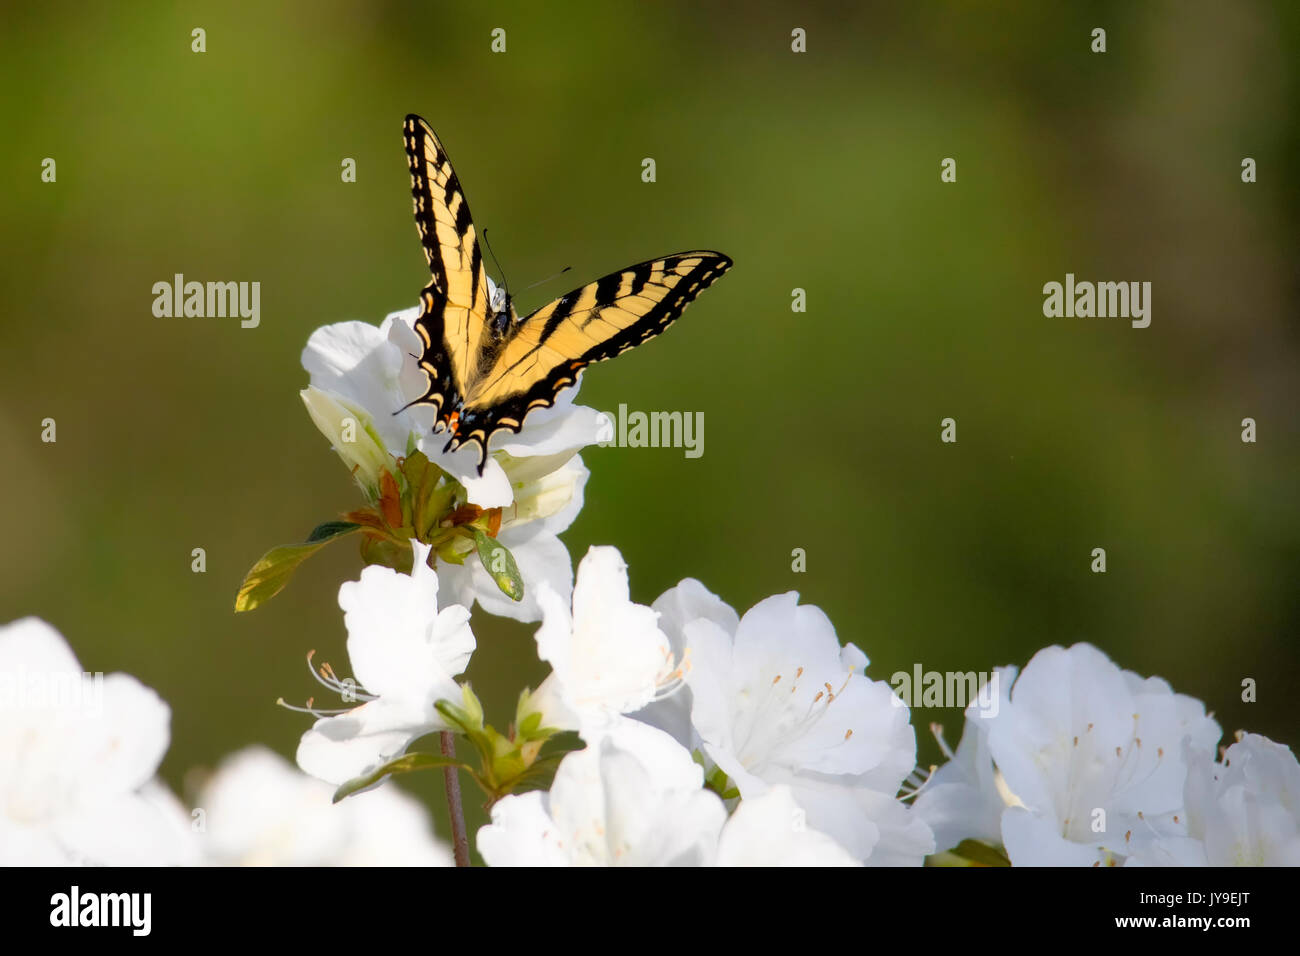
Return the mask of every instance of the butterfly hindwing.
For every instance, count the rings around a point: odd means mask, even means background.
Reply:
[[[451,429],[448,451],[469,443],[478,444],[480,475],[486,461],[489,442],[498,431],[519,432],[531,410],[554,405],[559,392],[575,383],[580,370],[592,363],[609,359],[659,333],[679,317],[688,304],[733,264],[724,254],[705,251],[685,252],[627,267],[574,290],[518,321],[510,308],[493,314],[488,298],[488,282],[473,222],[457,177],[437,137],[421,118],[408,115],[404,129],[417,225],[432,277],[421,297],[422,311],[414,326],[425,347],[419,363],[430,379],[427,392],[415,403],[436,406],[439,426]]]

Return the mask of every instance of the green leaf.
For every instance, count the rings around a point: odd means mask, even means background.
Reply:
[[[307,543],[324,542],[359,529],[361,525],[348,521],[330,521],[317,526],[307,537]]]
[[[374,784],[386,776],[393,774],[440,767],[453,766],[472,772],[472,768],[453,757],[427,753],[410,753],[397,758],[364,775],[353,778],[340,785],[333,795],[333,802],[337,803],[343,799]]]
[[[314,529],[306,544],[276,547],[267,552],[247,573],[236,596],[235,613],[253,610],[268,601],[282,590],[301,563],[333,539],[359,530],[362,526],[348,522],[335,521],[323,524]]]
[[[517,565],[510,551],[479,528],[470,526],[482,565],[494,580],[500,590],[514,601],[521,601],[524,595],[524,584]]]

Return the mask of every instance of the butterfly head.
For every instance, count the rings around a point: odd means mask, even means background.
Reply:
[[[504,286],[498,286],[488,277],[488,306],[490,313],[488,320],[490,326],[498,338],[504,335],[512,322],[516,321],[518,317],[513,306],[513,300]]]
[[[493,315],[499,315],[507,312],[510,302],[510,298],[506,290],[503,286],[497,286],[489,277],[488,281],[490,293],[489,298],[489,305]]]

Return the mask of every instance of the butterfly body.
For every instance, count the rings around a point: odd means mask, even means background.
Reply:
[[[404,129],[417,225],[432,277],[421,295],[421,312],[414,325],[424,347],[418,363],[429,379],[425,394],[412,403],[434,406],[436,413],[435,431],[450,431],[446,452],[473,442],[479,450],[478,472],[482,474],[492,436],[499,432],[519,432],[531,410],[554,405],[559,391],[572,386],[585,366],[614,357],[656,335],[674,321],[697,294],[732,266],[729,257],[712,251],[687,252],[636,264],[571,291],[521,319],[509,294],[488,279],[469,208],[454,170],[435,134],[421,118],[408,115]]]

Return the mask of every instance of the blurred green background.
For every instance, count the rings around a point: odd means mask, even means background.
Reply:
[[[571,264],[573,275],[520,296],[521,312],[584,280],[653,255],[703,246],[728,252],[737,266],[662,339],[586,374],[580,400],[595,407],[704,411],[705,456],[689,461],[678,449],[590,449],[586,509],[565,538],[576,560],[592,542],[617,544],[630,565],[634,597],[645,602],[692,575],[742,610],[768,594],[797,588],[870,656],[875,678],[903,669],[988,670],[1053,643],[1095,642],[1123,665],[1207,701],[1228,733],[1243,727],[1297,744],[1300,513],[1296,493],[1300,124],[1300,10],[1292,3],[994,4],[528,4],[254,3],[6,6],[0,14],[5,316],[0,341],[0,493],[8,535],[0,569],[0,620],[36,613],[61,628],[89,670],[132,672],[171,702],[173,742],[162,771],[179,791],[189,770],[257,740],[289,756],[308,721],[273,705],[316,693],[303,662],[309,648],[347,671],[337,587],[360,568],[351,543],[326,549],[265,609],[235,617],[231,600],[253,560],[358,502],[350,479],[302,409],[299,353],[314,327],[411,306],[427,277],[414,227],[400,128],[406,112],[422,113],[441,135],[515,289]],[[521,685],[541,680],[529,627],[475,615],[480,648],[470,675],[501,726]],[[260,280],[262,325],[246,331],[233,319],[155,319],[151,286],[179,272],[195,280]],[[1041,286],[1069,272],[1083,279],[1152,281],[1153,323],[1043,317]],[[939,758],[925,725],[942,720],[955,744],[959,713],[916,710],[922,762]],[[444,832],[437,774],[404,782],[430,798]],[[941,444],[939,421],[956,418],[959,442]],[[1089,52],[1094,26],[1108,29],[1108,52]],[[1107,549],[1107,574],[1089,572],[1092,548]],[[1258,183],[1240,182],[1244,156],[1258,160]],[[57,419],[58,443],[40,442],[42,418]],[[1245,416],[1258,420],[1258,444],[1239,440]],[[57,159],[57,184],[40,182],[42,158]],[[940,183],[942,158],[957,159],[957,183]],[[789,50],[794,26],[807,29],[807,54]],[[1240,702],[1244,677],[1258,680],[1258,703]],[[490,52],[492,28],[507,29],[507,53]],[[808,312],[791,313],[792,288],[807,289]],[[207,573],[190,572],[193,547],[207,549]],[[340,182],[342,158],[356,159],[358,182]],[[642,158],[656,158],[658,182],[640,181]],[[190,52],[192,28],[206,29],[207,53]],[[791,572],[793,548],[807,549],[807,573]]]

